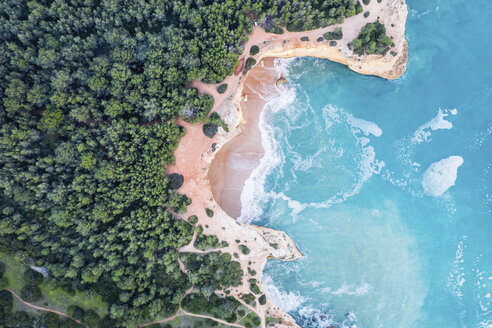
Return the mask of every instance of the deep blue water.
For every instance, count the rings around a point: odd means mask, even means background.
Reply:
[[[246,210],[261,213],[256,223],[288,232],[305,256],[297,262],[269,261],[263,273],[269,295],[303,327],[325,327],[330,324],[347,327],[492,327],[492,65],[489,59],[492,52],[492,2],[488,0],[465,1],[407,0],[409,12],[406,28],[409,50],[408,69],[404,76],[395,82],[360,75],[327,60],[304,58],[278,61],[288,72],[289,88],[280,100],[271,102],[264,114],[264,146],[268,148],[261,170],[254,177],[256,198],[243,205]]]

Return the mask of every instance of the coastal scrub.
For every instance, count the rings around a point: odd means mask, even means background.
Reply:
[[[385,26],[377,21],[378,22],[370,23],[366,24],[362,29],[358,37],[351,42],[349,46],[353,51],[356,54],[360,56],[364,55],[365,53],[370,54],[377,54],[384,55],[389,51],[390,47],[394,45],[393,41],[386,35],[386,31]]]

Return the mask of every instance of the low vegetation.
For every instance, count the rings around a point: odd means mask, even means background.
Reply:
[[[250,55],[253,56],[254,56],[259,53],[259,49],[260,50],[258,46],[257,45],[253,45],[252,47],[251,45],[250,51]]]
[[[361,56],[365,54],[376,54],[385,55],[394,44],[392,40],[386,34],[386,30],[383,24],[377,22],[366,24],[362,29],[358,37],[351,42],[349,46],[353,51],[357,55]]]
[[[221,84],[217,87],[217,92],[220,94],[226,93],[225,92],[227,89],[228,85],[225,83]]]
[[[343,37],[343,32],[341,27],[336,27],[333,32],[328,32],[323,35],[324,39],[329,40],[341,40]]]
[[[251,57],[247,58],[247,59],[245,63],[244,72],[246,72],[250,70],[257,62],[254,58]]]

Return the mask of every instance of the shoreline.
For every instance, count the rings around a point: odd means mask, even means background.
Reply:
[[[407,9],[405,2],[398,0],[383,0],[382,4],[374,0],[363,9],[370,11],[372,15],[366,19],[361,14],[345,19],[345,23],[305,32],[288,32],[281,35],[267,33],[260,28],[255,27],[240,59],[247,59],[251,45],[258,45],[261,51],[253,57],[259,63],[244,76],[242,74],[229,76],[220,84],[207,84],[194,80],[190,86],[213,96],[214,104],[211,112],[216,111],[229,126],[229,133],[221,129],[213,139],[206,138],[202,131],[203,124],[191,125],[179,119],[177,123],[186,128],[186,134],[181,140],[174,153],[176,160],[175,166],[168,166],[167,173],[178,173],[184,175],[184,184],[178,191],[187,195],[193,200],[187,212],[182,218],[197,215],[199,219],[197,225],[202,225],[206,234],[214,234],[221,240],[227,241],[230,245],[218,250],[240,254],[238,260],[244,272],[243,284],[238,287],[229,289],[230,295],[237,298],[241,295],[249,293],[249,279],[253,278],[257,279],[261,292],[265,292],[261,279],[265,262],[271,258],[283,260],[298,260],[302,255],[292,240],[283,232],[261,227],[239,223],[224,211],[237,214],[240,207],[236,197],[242,194],[241,179],[246,180],[253,169],[257,166],[263,156],[264,151],[256,133],[250,141],[252,147],[241,150],[245,154],[250,153],[246,167],[251,170],[249,173],[242,173],[229,180],[236,184],[227,188],[227,173],[223,172],[228,160],[227,151],[241,144],[241,135],[247,140],[253,126],[259,131],[257,124],[266,101],[260,101],[245,93],[250,92],[247,81],[252,78],[262,65],[278,57],[296,57],[309,56],[328,59],[340,63],[361,74],[378,76],[387,79],[395,79],[405,73],[408,49],[404,34]],[[373,14],[387,27],[387,34],[393,38],[397,55],[371,55],[360,58],[353,55],[346,45],[357,36],[360,30],[365,24],[376,20]],[[294,319],[275,305],[267,294],[267,301],[265,305],[256,304],[255,312],[261,319],[261,327],[266,327],[265,317],[269,316],[283,319],[279,327],[298,327]],[[317,38],[339,26],[343,27],[343,38],[336,47],[329,46],[327,41],[317,42]],[[234,196],[229,201],[233,204],[224,206],[221,190],[235,191]],[[241,253],[235,240],[239,240],[252,251],[246,256]],[[228,83],[228,90],[223,94],[218,94],[216,87],[223,83]],[[199,251],[193,248],[193,241],[180,251]],[[205,208],[211,208],[216,214],[211,218],[205,214]],[[246,113],[248,101],[251,107],[257,105],[253,113]],[[308,36],[310,41],[299,41],[303,36]],[[259,273],[251,276],[249,268]]]

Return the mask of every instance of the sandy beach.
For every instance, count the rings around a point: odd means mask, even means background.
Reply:
[[[241,73],[228,76],[222,83],[228,83],[228,90],[222,94],[217,93],[217,84],[209,84],[199,81],[193,81],[190,86],[198,89],[200,93],[213,95],[214,101],[212,112],[217,112],[228,125],[229,133],[219,128],[217,135],[211,139],[205,137],[202,131],[203,124],[192,125],[180,120],[176,122],[187,130],[175,152],[176,164],[168,167],[168,173],[178,173],[184,176],[184,184],[178,191],[189,196],[193,200],[186,214],[179,216],[185,219],[192,215],[197,215],[199,219],[197,225],[202,225],[205,234],[213,234],[230,245],[221,251],[239,254],[239,261],[244,272],[243,285],[230,290],[230,295],[244,303],[239,296],[249,293],[249,278],[259,279],[259,288],[265,292],[260,278],[267,259],[296,260],[302,256],[292,240],[283,232],[237,223],[235,219],[241,214],[241,193],[246,180],[265,154],[261,144],[261,133],[258,124],[261,112],[267,100],[279,94],[276,82],[279,77],[274,67],[274,57],[287,57],[310,56],[329,59],[343,64],[357,72],[389,79],[399,78],[406,70],[407,48],[404,32],[407,9],[405,3],[398,0],[387,0],[382,3],[373,1],[363,9],[372,12],[367,20],[362,14],[345,19],[343,24],[305,32],[287,32],[281,35],[268,33],[256,26],[244,47],[245,51],[239,58],[240,63],[249,57],[249,50],[252,45],[258,45],[261,51],[254,57],[259,63],[245,75]],[[376,21],[376,16],[387,28],[387,34],[394,39],[396,56],[388,54],[384,56],[374,55],[359,57],[353,55],[348,46],[366,23]],[[266,326],[265,320],[267,316],[281,318],[283,323],[277,327],[288,327],[297,326],[293,318],[276,306],[268,297],[266,304],[261,305],[257,301],[255,307],[248,306],[262,319],[261,328]],[[326,40],[318,41],[323,34],[340,26],[343,28],[343,39],[338,41],[334,48]],[[193,246],[194,239],[190,244],[182,248],[180,252],[202,252]],[[240,254],[237,239],[252,251],[246,255]],[[214,217],[208,217],[205,212],[206,207],[214,211]],[[259,274],[253,277],[247,268],[254,270]],[[300,37],[308,37],[309,41],[301,41]]]
[[[270,99],[278,96],[278,90],[276,84],[278,77],[273,58],[265,58],[251,70],[243,85],[243,96],[240,104],[242,111],[242,120],[239,126],[240,133],[222,147],[215,157],[210,167],[208,177],[214,198],[224,211],[233,218],[237,218],[241,213],[241,193],[246,180],[257,166],[264,154],[261,142],[261,132],[258,125],[261,113],[266,102]]]

